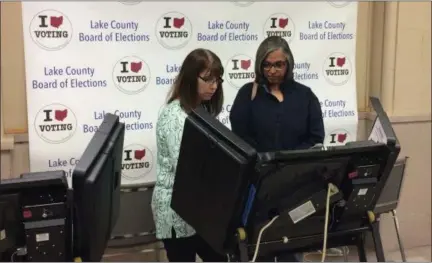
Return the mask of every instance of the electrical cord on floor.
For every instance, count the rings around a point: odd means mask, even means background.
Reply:
[[[273,217],[270,222],[265,225],[260,229],[259,234],[258,236],[256,245],[254,255],[252,261],[253,262],[255,262],[258,255],[260,243],[261,241],[262,235],[267,228],[270,227],[279,216],[280,215]]]
[[[330,201],[332,194],[338,192],[338,190],[336,186],[329,182],[328,187],[326,201],[325,215],[324,232],[323,245],[321,262],[324,262],[326,257],[327,245],[328,227],[329,223]],[[258,236],[254,254],[252,261],[253,262],[255,262],[258,255],[260,243],[262,235],[267,228],[270,227],[279,216],[275,216],[272,220],[261,228]]]
[[[324,229],[324,236],[322,253],[321,262],[323,262],[325,261],[327,246],[328,225],[329,218],[330,202],[330,198],[332,193],[335,186],[333,184],[329,183],[328,186],[326,202],[325,218]]]
[[[326,257],[342,257],[349,254],[349,248],[346,246],[340,248],[342,248],[343,249],[334,248],[330,248],[326,250]],[[305,262],[310,262],[315,261],[317,260],[312,260],[312,261],[308,259],[308,256],[317,255],[322,255],[323,251],[319,250],[315,252],[304,253],[303,260]],[[333,228],[332,227],[336,220],[335,221],[334,215],[336,206],[333,206],[331,220],[332,218],[329,228]],[[334,191],[336,192],[338,191],[336,187],[334,187]]]
[[[14,262],[15,258],[15,256],[25,256],[27,253],[27,248],[25,247],[19,247],[21,248],[17,248],[16,251],[13,252],[11,256],[11,262]]]
[[[328,230],[329,221],[330,203],[330,199],[332,195],[332,193],[334,193],[338,192],[338,190],[336,186],[335,186],[331,183],[329,183],[327,192],[326,201],[325,216],[324,231],[323,246],[322,253],[321,262],[324,262],[327,254],[327,248]],[[310,255],[314,253],[310,253],[305,255],[304,254],[304,258],[308,255]]]
[[[11,262],[14,262],[14,259],[15,255],[19,252],[17,251],[16,251],[12,253],[11,258]]]

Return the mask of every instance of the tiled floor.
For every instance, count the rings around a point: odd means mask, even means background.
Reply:
[[[407,257],[407,262],[431,262],[431,249],[430,245],[425,247],[420,247],[409,249],[405,249],[406,259]],[[402,262],[400,251],[398,250],[396,251],[389,251],[385,253],[386,261]],[[350,247],[350,251],[348,259],[350,262],[359,261],[356,248]],[[326,261],[333,262],[343,262],[345,258],[336,256],[330,256],[326,257]],[[367,254],[368,261],[375,262],[377,261],[374,251],[369,251]],[[313,256],[307,256],[307,261],[320,262],[321,260],[321,255],[317,255]]]
[[[108,262],[155,262],[159,261],[164,262],[166,261],[165,249],[159,249],[159,253],[155,252],[163,245],[158,242],[151,244],[126,248],[107,248],[104,256],[103,261]]]
[[[166,257],[164,249],[160,249],[159,258],[157,253],[155,252],[155,248],[161,244],[156,243],[154,244],[125,248],[109,248],[106,252],[103,261],[108,262],[153,262],[157,261],[166,262]],[[431,246],[426,246],[424,247],[420,247],[405,249],[406,256],[408,262],[431,262]],[[401,256],[399,251],[388,251],[386,254],[386,261],[402,261]],[[350,250],[348,260],[354,262],[358,262],[357,252],[355,248],[350,247]],[[317,262],[321,261],[321,255],[308,255],[304,260]],[[343,257],[329,256],[325,261],[334,262],[340,262],[344,261]],[[376,258],[374,252],[370,251],[367,256],[369,261],[376,262]]]

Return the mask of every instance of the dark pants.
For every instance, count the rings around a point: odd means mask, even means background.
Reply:
[[[172,229],[172,238],[162,240],[167,254],[168,260],[171,262],[196,262],[196,254],[205,262],[227,262],[227,255],[222,255],[214,251],[202,238],[197,235],[192,236],[184,238],[177,238],[174,229]]]

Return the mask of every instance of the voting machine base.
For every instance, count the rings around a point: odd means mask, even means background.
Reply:
[[[379,228],[379,217],[375,221],[371,222],[366,226],[348,229],[340,231],[329,232],[327,241],[328,247],[355,246],[359,257],[359,262],[367,262],[367,254],[365,248],[365,236],[366,232],[371,232],[374,244],[377,262],[385,262],[385,258]],[[266,249],[265,246],[273,246],[273,250],[278,250],[287,253],[294,253],[298,252],[315,251],[322,249],[323,235],[321,234],[296,237],[290,238],[286,244],[283,240],[277,240],[262,242],[260,245],[260,252]],[[253,252],[256,246],[248,243],[248,238],[244,228],[239,228],[236,233],[237,247],[234,253],[230,255],[230,261],[243,262],[250,262],[251,258],[250,256]],[[281,254],[273,253],[274,257],[276,257]],[[261,253],[257,255],[260,257]]]
[[[371,231],[378,263],[385,261],[379,229],[379,219],[373,212],[377,197],[381,192],[399,152],[384,144],[378,145],[371,142],[366,144],[362,142],[360,146],[354,142],[351,149],[349,145],[345,146],[345,150],[325,150],[321,158],[311,158],[307,152],[303,163],[299,162],[300,156],[297,152],[291,164],[280,166],[276,169],[269,168],[269,163],[265,164],[266,171],[272,171],[260,176],[269,180],[263,179],[256,182],[253,203],[249,204],[248,215],[244,216],[242,227],[238,228],[234,238],[236,242],[235,248],[232,252],[231,258],[236,261],[250,261],[258,245],[258,258],[274,258],[280,254],[321,250],[323,247],[326,212],[328,208],[327,243],[327,248],[351,245],[357,246],[360,261],[366,261],[366,253],[364,247],[364,234]],[[330,184],[335,188],[326,201],[327,191],[330,191]],[[280,195],[284,192],[291,194]]]
[[[372,140],[347,143],[343,146],[329,147],[314,147],[304,150],[265,152],[259,153],[241,139],[203,110],[194,110],[186,119],[174,186],[171,207],[180,216],[216,251],[229,255],[233,259],[245,261],[255,252],[255,245],[259,246],[258,257],[272,256],[278,253],[306,251],[310,249],[322,249],[323,233],[328,233],[328,247],[342,246],[355,243],[364,253],[362,235],[368,231],[372,231],[377,249],[378,261],[384,261],[378,228],[379,221],[372,212],[374,208],[400,151],[400,146],[385,112],[377,110],[376,132],[371,135]],[[359,256],[364,260],[364,254]]]

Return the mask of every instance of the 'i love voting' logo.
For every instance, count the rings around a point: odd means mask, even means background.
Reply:
[[[186,46],[190,40],[192,36],[192,25],[188,18],[184,14],[177,12],[170,12],[161,16],[157,22],[156,29],[156,36],[159,42],[164,48],[173,50],[182,48]]]
[[[329,133],[326,138],[326,145],[336,146],[340,145],[344,145],[348,142],[353,140],[352,139],[350,133],[344,129],[336,129]]]
[[[68,45],[72,38],[73,32],[72,25],[70,21],[66,15],[59,11],[55,10],[45,10],[36,14],[33,18],[30,24],[29,28],[29,32],[34,43],[44,50],[51,51],[56,51],[61,49]]]
[[[67,141],[75,134],[77,126],[77,120],[75,115],[72,110],[68,107],[62,104],[52,104],[44,107],[39,110],[34,121],[34,127],[37,134],[41,139],[48,143],[54,144],[63,143]]]
[[[142,59],[138,57],[134,56],[128,56],[121,59],[115,64],[112,75],[115,86],[121,91],[126,94],[131,95],[137,94],[145,90],[149,84],[151,75],[150,70],[147,63]]]
[[[327,82],[335,86],[340,86],[346,84],[350,78],[352,73],[352,66],[348,56],[344,54],[339,52],[335,52],[330,55],[325,59],[323,67],[323,74]]]
[[[226,69],[225,78],[229,83],[233,87],[238,89],[242,87],[246,83],[254,81],[255,77],[254,66],[254,62],[252,58],[243,54],[239,54],[232,57],[227,61],[225,71]]]
[[[140,144],[132,144],[124,147],[123,151],[122,174],[124,178],[132,181],[141,179],[147,175],[152,170],[153,166],[154,160],[152,152],[146,147]]]
[[[265,37],[276,36],[277,36],[284,38],[289,44],[295,36],[295,27],[294,23],[290,17],[286,14],[282,13],[272,14],[265,22],[263,33]]]

